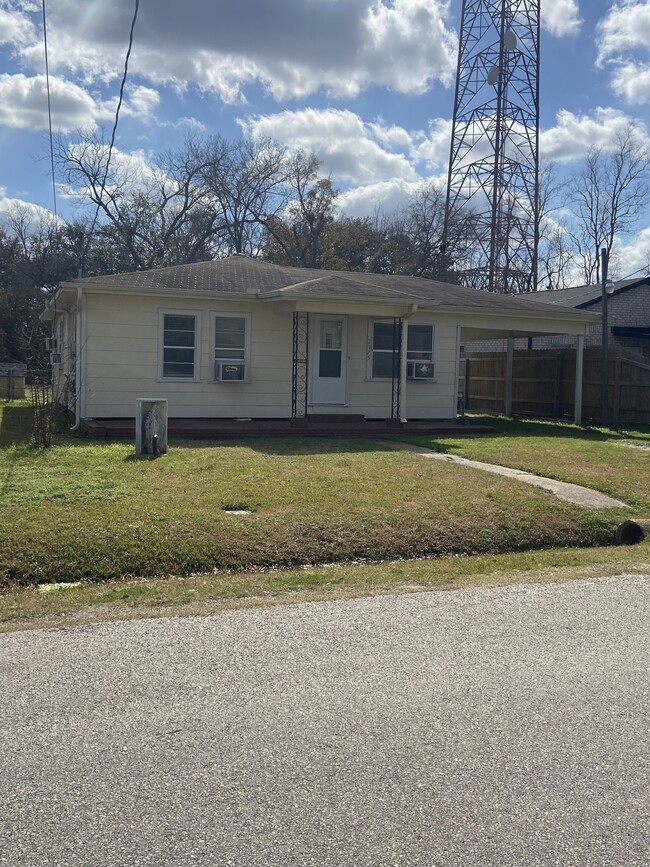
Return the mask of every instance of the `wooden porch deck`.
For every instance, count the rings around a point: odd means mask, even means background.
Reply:
[[[292,419],[249,419],[193,418],[169,418],[168,423],[168,434],[169,438],[212,439],[258,437],[306,437],[371,438],[400,433],[419,434],[470,434],[491,432],[492,428],[484,425],[474,425],[468,422],[459,421],[414,420],[404,424],[394,420],[368,420],[359,415],[311,415],[306,418]],[[94,439],[135,439],[135,418],[98,418],[81,420],[81,429]]]

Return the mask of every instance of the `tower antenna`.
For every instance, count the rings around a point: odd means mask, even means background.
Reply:
[[[444,248],[448,248],[452,227],[463,225],[468,252],[461,275],[462,282],[475,288],[504,293],[535,291],[537,284],[537,258],[539,238],[539,107],[540,0],[463,0],[445,215]]]

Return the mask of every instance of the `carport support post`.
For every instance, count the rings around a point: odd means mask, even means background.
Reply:
[[[512,416],[513,400],[513,369],[514,347],[514,338],[510,335],[507,339],[506,366],[505,375],[505,415],[509,417]]]
[[[575,386],[574,409],[574,423],[581,426],[582,420],[582,405],[583,383],[584,340],[584,335],[577,335],[576,356]]]

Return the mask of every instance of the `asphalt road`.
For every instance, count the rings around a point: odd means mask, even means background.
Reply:
[[[258,865],[262,867],[424,865],[650,865],[649,684],[650,660],[650,576],[622,576],[606,580],[408,595],[230,612],[211,618],[153,620],[0,635],[1,731],[0,864],[21,867],[98,865]]]

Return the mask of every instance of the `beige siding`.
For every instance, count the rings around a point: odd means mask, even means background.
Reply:
[[[226,301],[215,304],[213,299],[160,299],[134,295],[115,296],[89,292],[85,297],[85,325],[82,369],[86,395],[83,413],[86,417],[127,417],[133,415],[136,399],[140,397],[164,397],[169,401],[169,417],[287,417],[291,415],[292,318],[290,313],[276,314],[270,307],[258,302]],[[432,322],[435,326],[435,382],[408,382],[404,406],[406,418],[448,418],[454,416],[456,407],[457,317],[415,316],[412,321]],[[368,316],[349,316],[348,321],[348,405],[341,407],[314,406],[316,412],[362,414],[369,418],[384,418],[391,415],[391,382],[371,380],[368,369]],[[158,379],[160,310],[196,311],[201,317],[200,380],[196,382],[165,382]],[[251,314],[250,382],[219,383],[212,381],[211,317],[216,312]]]
[[[279,316],[261,305],[227,301],[216,305],[212,299],[165,299],[163,304],[159,299],[134,296],[115,297],[88,293],[86,305],[86,374],[87,398],[85,413],[88,417],[118,417],[132,415],[137,397],[164,397],[168,399],[170,417],[267,417],[291,415],[291,373],[292,333],[290,316]],[[199,356],[200,380],[196,382],[158,381],[159,348],[159,310],[175,310],[199,313],[201,330]],[[251,381],[243,383],[220,383],[212,381],[211,316],[216,313],[251,313]]]
[[[434,352],[435,382],[407,381],[406,398],[402,397],[402,414],[409,418],[449,418],[455,416],[456,392],[454,382],[456,366],[456,323],[447,319],[424,315],[411,318],[409,322],[429,322],[435,325]],[[349,325],[350,368],[349,411],[353,413],[362,413],[368,418],[385,418],[391,415],[391,381],[370,379],[368,370],[369,364],[368,351],[369,317],[351,317]]]

